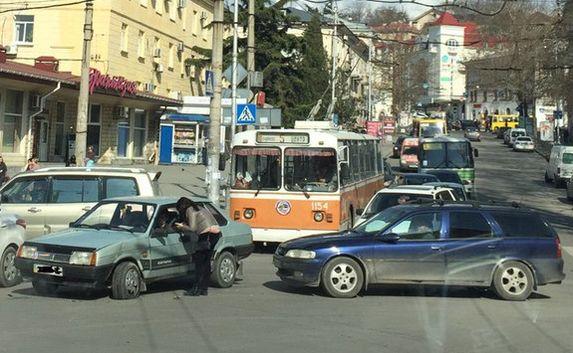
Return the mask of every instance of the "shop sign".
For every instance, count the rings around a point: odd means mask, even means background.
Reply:
[[[96,89],[111,90],[117,91],[121,97],[125,96],[126,94],[133,95],[137,92],[137,83],[133,81],[127,81],[124,77],[120,76],[110,76],[107,74],[103,75],[100,71],[94,68],[90,68],[89,81],[89,93],[93,94]]]

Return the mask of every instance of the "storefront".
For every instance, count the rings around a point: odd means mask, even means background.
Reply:
[[[7,164],[13,166],[24,165],[28,156],[35,155],[43,162],[65,162],[74,152],[74,147],[79,86],[79,77],[66,73],[57,71],[58,61],[52,58],[38,62],[34,66],[15,63],[7,60],[0,49],[0,141],[1,151]],[[157,157],[159,122],[166,106],[181,106],[181,101],[137,90],[137,84],[122,77],[111,77],[92,70],[90,77],[90,95],[87,132],[87,145],[95,148],[99,164],[124,164],[147,163],[153,160]]]

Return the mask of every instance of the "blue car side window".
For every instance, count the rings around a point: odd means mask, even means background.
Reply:
[[[440,235],[442,226],[441,213],[437,212],[433,212],[429,213],[425,213],[412,216],[407,218],[391,228],[390,232],[399,235],[402,240],[435,240],[440,239]]]

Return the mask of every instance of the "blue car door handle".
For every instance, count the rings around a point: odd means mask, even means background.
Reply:
[[[439,251],[443,249],[439,246],[431,246],[431,249],[437,251]]]
[[[491,244],[486,247],[489,249],[495,249],[497,246],[493,244]]]

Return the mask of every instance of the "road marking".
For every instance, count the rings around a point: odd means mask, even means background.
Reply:
[[[569,255],[573,256],[573,246],[562,246],[562,247]]]

